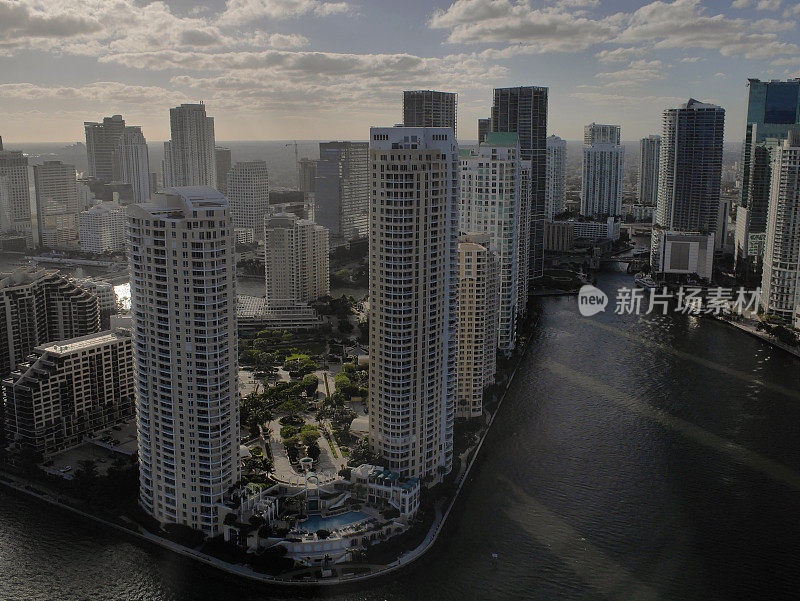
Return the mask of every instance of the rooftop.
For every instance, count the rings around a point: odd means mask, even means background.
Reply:
[[[119,341],[130,340],[130,334],[124,331],[115,330],[117,331],[106,331],[44,345],[37,347],[38,350],[58,355],[66,355],[81,350],[99,347],[114,342]]]
[[[516,147],[518,144],[518,134],[515,132],[488,132],[482,145],[500,147]]]

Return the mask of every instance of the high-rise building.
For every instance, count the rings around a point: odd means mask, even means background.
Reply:
[[[121,115],[114,115],[103,119],[102,123],[94,122],[84,122],[89,175],[103,180],[107,182],[114,180],[114,161],[113,156],[118,147],[119,139],[125,128],[125,122]]]
[[[771,172],[771,183],[764,255],[761,290],[761,303],[766,313],[778,315],[789,321],[796,319],[800,308],[800,128],[789,130],[786,140],[774,150]]]
[[[460,151],[461,180],[460,185],[459,230],[462,234],[479,234],[487,236],[490,249],[497,252],[500,288],[498,316],[498,347],[508,353],[515,348],[518,318],[524,312],[527,299],[521,297],[523,292],[520,288],[518,263],[520,255],[523,190],[518,137],[516,133],[500,133],[490,132],[476,150],[465,149]]]
[[[163,524],[179,522],[213,537],[221,531],[217,511],[226,491],[240,480],[240,435],[238,402],[235,261],[233,228],[226,199],[211,186],[166,188],[147,203],[128,206],[127,235],[131,290],[140,480],[139,502],[144,511]]]
[[[113,153],[113,181],[132,184],[132,202],[137,203],[146,202],[150,197],[150,173],[148,148],[140,127],[136,126],[126,126],[118,138],[117,145]]]
[[[637,200],[640,205],[648,205],[655,206],[657,201],[659,168],[661,137],[657,135],[650,135],[640,140],[640,151],[638,175],[638,187]]]
[[[24,267],[0,276],[0,337],[4,342],[0,347],[0,376],[5,376],[30,354],[35,347],[49,342],[77,337],[97,332],[99,328],[99,311],[96,297],[70,281],[55,270],[47,270],[30,267]]]
[[[298,163],[299,183],[299,189],[304,192],[313,194],[316,190],[315,186],[316,184],[317,169],[318,159],[303,158],[302,157]]]
[[[547,220],[552,220],[557,215],[563,212],[565,208],[566,194],[566,141],[556,135],[552,135],[547,138],[546,145],[546,180],[545,215]]]
[[[499,298],[498,257],[489,249],[489,235],[466,235],[458,245],[458,268],[459,272],[458,299],[456,416],[462,418],[481,417],[483,410],[483,393],[487,386],[493,383],[496,370],[496,352],[498,337],[498,320],[497,315]]]
[[[371,449],[384,458],[388,467],[404,476],[437,479],[451,471],[453,458],[453,428],[456,378],[455,374],[458,272],[457,268],[458,192],[459,171],[458,146],[450,127],[372,127],[370,133],[370,157],[372,182],[369,239],[370,346],[369,427]]]
[[[584,131],[581,201],[581,214],[591,218],[620,217],[622,210],[622,179],[624,155],[624,148],[620,143],[620,126],[593,123],[585,126]]]
[[[267,307],[276,309],[294,306],[299,303],[307,303],[329,293],[330,289],[329,266],[329,248],[328,231],[323,227],[308,220],[300,219],[294,214],[277,214],[266,217],[264,224],[264,236],[266,303]]]
[[[543,275],[543,249],[546,187],[546,149],[547,125],[548,88],[528,86],[524,87],[498,88],[494,90],[494,102],[492,107],[491,128],[492,132],[516,132],[519,136],[521,159],[530,162],[529,227],[530,234],[528,272],[528,279],[537,279]]]
[[[773,150],[780,146],[792,128],[800,123],[800,78],[786,81],[775,80],[766,82],[750,78],[747,83],[748,95],[745,137],[742,150],[741,173],[742,183],[739,204],[745,211],[737,211],[735,250],[736,264],[740,268],[742,259],[757,268],[764,246],[763,241],[766,229],[771,177],[770,173]]]
[[[366,235],[369,206],[369,188],[368,143],[343,141],[319,143],[320,158],[316,165],[315,193],[315,221],[329,230],[331,237],[347,241]]]
[[[79,214],[80,248],[82,252],[101,254],[107,252],[116,253],[125,251],[125,209],[120,204],[109,202],[103,202]]]
[[[4,190],[4,196],[10,221],[10,228],[26,236],[28,245],[32,247],[33,239],[31,217],[28,159],[22,152],[9,150],[0,150],[0,180],[0,185]]]
[[[491,130],[491,118],[478,118],[478,143],[485,141],[486,136]]]
[[[261,240],[263,235],[264,219],[269,210],[269,176],[266,162],[262,161],[237,162],[227,173],[227,193],[232,221],[235,229],[251,229],[255,240]]]
[[[232,165],[231,152],[230,148],[215,146],[215,159],[217,183],[216,188],[226,197],[228,192],[227,178]]]
[[[165,187],[188,186],[217,186],[214,119],[206,115],[205,104],[183,104],[170,110],[171,141],[164,143],[163,178]]]
[[[6,439],[16,451],[34,451],[42,460],[56,452],[81,443],[87,437],[134,414],[134,380],[132,343],[129,330],[101,332],[35,347],[30,356],[1,382],[5,400]]]
[[[718,106],[690,99],[686,104],[664,110],[657,208],[654,220],[656,225],[652,234],[651,263],[654,269],[664,265],[660,252],[664,247],[661,238],[669,232],[693,233],[713,236],[717,231],[717,220],[719,211],[725,110]]]
[[[407,127],[450,127],[457,135],[457,94],[446,92],[427,90],[403,91],[403,125]]]
[[[81,209],[79,205],[75,165],[64,164],[60,161],[46,161],[41,165],[34,165],[37,219],[40,245],[47,248],[77,250],[79,241],[78,216]]]

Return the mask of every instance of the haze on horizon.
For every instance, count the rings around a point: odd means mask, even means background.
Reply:
[[[622,138],[629,140],[660,131],[660,111],[694,97],[726,108],[726,141],[737,142],[743,137],[746,78],[781,79],[800,76],[800,47],[796,44],[800,4],[781,0],[684,0],[629,3],[622,0],[458,0],[391,2],[387,0],[211,0],[200,5],[186,0],[155,2],[83,0],[0,0],[0,134],[8,143],[71,142],[83,139],[83,123],[118,113],[131,125],[141,125],[149,141],[169,139],[169,107],[202,99],[215,122],[217,140],[366,139],[368,126],[399,123],[403,89],[438,89],[459,93],[459,139],[476,139],[476,118],[488,116],[493,87],[516,85],[549,86],[549,131],[568,139],[580,139],[583,125],[592,121],[622,124]]]

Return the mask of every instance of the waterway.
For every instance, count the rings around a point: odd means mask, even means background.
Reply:
[[[438,543],[426,557],[408,571],[355,591],[310,593],[307,598],[331,598],[342,601],[470,600],[688,600],[797,599],[800,547],[800,361],[720,322],[679,315],[621,316],[608,311],[587,319],[578,315],[576,297],[544,298],[541,328],[484,445],[482,453]],[[0,490],[0,599],[12,601],[134,600],[139,601],[252,601],[297,595],[241,582],[161,551],[142,548],[95,526]],[[631,285],[632,275],[601,273],[598,284],[613,299],[619,286]]]

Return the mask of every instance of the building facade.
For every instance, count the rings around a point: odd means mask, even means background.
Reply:
[[[366,235],[369,206],[369,178],[368,143],[343,141],[319,143],[320,158],[316,164],[315,193],[315,222],[328,229],[332,238],[340,238],[347,241]]]
[[[56,271],[23,266],[12,273],[0,276],[0,339],[8,342],[0,346],[0,376],[5,376],[29,355],[35,347],[49,342],[68,339],[94,333],[99,330],[99,311],[97,297],[71,282]]]
[[[369,239],[370,327],[369,433],[372,450],[384,458],[389,468],[405,477],[439,479],[452,469],[458,279],[457,250],[459,187],[458,147],[451,128],[373,127],[370,132],[370,157],[372,181]]]
[[[315,193],[316,187],[316,180],[318,159],[304,158],[299,159],[298,165],[299,189],[304,192]]]
[[[231,149],[225,147],[215,146],[215,161],[217,185],[216,186],[217,190],[225,196],[228,194],[228,187],[227,182],[228,174],[232,166],[231,153]]]
[[[749,79],[747,85],[748,92],[745,137],[742,150],[741,173],[741,190],[738,205],[747,211],[737,211],[735,258],[737,267],[741,267],[743,261],[757,269],[762,255],[756,254],[759,249],[763,250],[762,240],[766,231],[769,197],[771,185],[772,152],[781,145],[791,129],[800,123],[800,78],[784,81],[775,80],[767,82],[756,79]]]
[[[776,149],[772,165],[771,185],[761,288],[761,303],[766,313],[778,315],[791,322],[797,311],[800,300],[800,127],[789,132],[783,144]]]
[[[171,140],[164,143],[163,176],[164,187],[189,186],[209,186],[213,188],[217,186],[214,119],[206,115],[205,104],[183,104],[170,110]]]
[[[455,137],[457,134],[457,94],[446,92],[427,90],[403,91],[403,124],[407,127],[450,127],[453,131]]]
[[[624,156],[624,148],[620,142],[620,126],[593,123],[585,126],[582,169],[581,214],[591,218],[620,217],[622,208],[622,180]]]
[[[265,217],[269,211],[269,176],[266,162],[262,161],[237,162],[227,173],[227,196],[229,203],[231,216],[235,229],[251,229],[256,240],[262,240]]]
[[[163,524],[178,522],[211,536],[218,534],[217,507],[226,491],[240,480],[239,447],[240,443],[236,311],[235,260],[233,228],[226,199],[210,186],[166,188],[148,203],[128,206],[127,228],[128,256],[130,271],[140,479],[139,502],[144,511]]]
[[[132,202],[137,203],[146,202],[150,197],[150,173],[148,148],[140,127],[126,126],[119,137],[118,142],[113,154],[113,180],[117,182],[130,183],[132,190]]]
[[[53,249],[77,250],[79,242],[78,215],[80,211],[75,166],[56,161],[46,161],[41,165],[34,165],[34,172],[38,231],[40,246]]]
[[[524,312],[527,300],[519,285],[519,270],[522,214],[522,179],[520,155],[517,134],[489,132],[485,141],[475,150],[461,150],[459,159],[461,171],[459,215],[459,231],[463,234],[487,234],[489,247],[498,254],[499,267],[500,296],[498,314],[499,326],[498,345],[501,350],[509,352],[515,349],[518,317]]]
[[[84,122],[86,144],[88,164],[88,175],[109,182],[114,180],[114,153],[116,152],[120,137],[125,129],[125,122],[121,115],[114,115],[110,117],[105,117],[102,122]]]
[[[666,109],[663,114],[663,124],[658,199],[652,236],[651,265],[656,266],[663,265],[659,252],[664,248],[663,237],[667,232],[695,233],[704,235],[716,233],[719,210],[725,110],[718,106],[691,99],[686,103],[676,108]]]
[[[546,184],[545,207],[545,216],[547,220],[552,220],[557,215],[564,212],[566,196],[566,141],[556,135],[552,135],[547,138],[546,145],[547,156],[546,161]]]
[[[640,152],[638,174],[637,203],[642,205],[655,206],[657,200],[661,137],[657,135],[650,135],[640,140]]]
[[[296,215],[283,213],[267,216],[264,225],[264,237],[266,304],[268,308],[289,308],[298,303],[307,303],[330,293],[329,262],[329,242],[327,229],[306,219],[299,219]]]
[[[473,236],[466,235],[458,245],[458,267],[459,271],[457,345],[457,377],[455,414],[457,418],[480,417],[483,413],[483,394],[486,387],[493,383],[496,370],[496,351],[498,344],[498,308],[500,296],[499,260],[496,254],[489,249],[489,235]]]
[[[105,202],[94,206],[90,209],[79,213],[80,251],[97,254],[125,252],[125,208],[116,203]]]
[[[87,436],[134,415],[134,379],[132,342],[129,330],[117,330],[97,333],[39,346],[33,349],[32,355],[2,382],[5,399],[6,440],[18,451],[29,450],[44,459],[56,452],[81,443]]]
[[[521,159],[530,162],[529,175],[530,190],[528,206],[529,238],[528,279],[536,279],[543,276],[543,250],[546,186],[546,155],[548,88],[528,86],[526,87],[496,88],[494,92],[494,99],[491,115],[491,132],[517,132],[519,139]]]
[[[10,222],[10,229],[24,235],[29,246],[33,246],[33,237],[31,216],[28,159],[21,151],[4,150],[0,148],[0,186],[4,191],[4,201]]]

